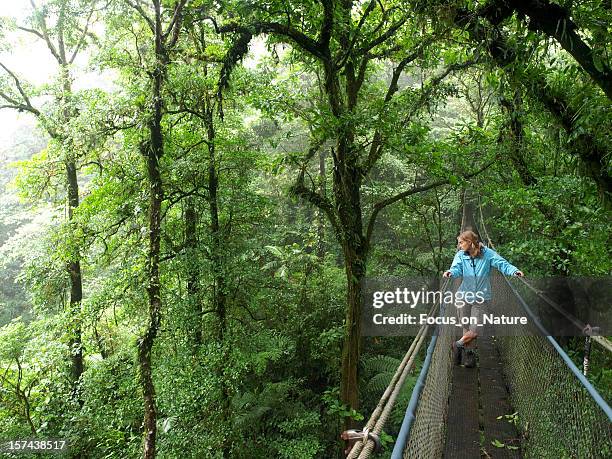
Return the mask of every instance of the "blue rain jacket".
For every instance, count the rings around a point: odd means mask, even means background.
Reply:
[[[481,257],[473,258],[460,249],[456,254],[449,270],[453,278],[462,277],[463,281],[458,291],[475,293],[481,292],[480,296],[487,300],[491,300],[491,292],[490,275],[491,267],[495,267],[502,273],[509,276],[514,275],[518,269],[492,249],[482,246]]]

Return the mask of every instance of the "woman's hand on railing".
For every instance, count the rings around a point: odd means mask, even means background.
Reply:
[[[519,270],[514,273],[514,276],[520,277],[524,277],[524,273],[521,271]]]
[[[451,276],[451,272],[450,271],[446,271],[443,273],[443,277],[448,278],[452,277]]]

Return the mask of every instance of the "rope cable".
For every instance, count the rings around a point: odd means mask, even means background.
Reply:
[[[374,427],[373,431],[376,435],[380,435],[394,405],[398,395],[408,375],[409,371],[404,371],[401,376],[390,397]],[[358,459],[366,459],[373,452],[375,444],[374,440],[368,439],[360,455],[359,453]],[[425,332],[421,334],[416,348],[416,352],[413,353],[407,366],[412,366],[417,355],[424,341],[427,334],[427,330],[431,326],[427,325],[425,328]]]
[[[364,431],[370,431],[378,436],[381,432],[387,420],[403,385],[414,364],[416,358],[421,348],[430,326],[431,325],[423,325],[419,330],[410,347],[399,366],[364,428]],[[368,457],[374,449],[375,442],[369,438],[365,441],[355,443],[348,454],[347,459],[363,459]],[[433,316],[438,305],[434,304],[428,313],[428,316]]]

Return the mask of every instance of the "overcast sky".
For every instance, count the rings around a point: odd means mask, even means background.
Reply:
[[[13,71],[34,84],[40,84],[50,77],[55,67],[52,59],[43,42],[35,37],[25,33],[21,33],[17,35],[11,34],[7,35],[11,45],[8,50],[0,52],[0,61]],[[14,110],[2,109],[0,113],[0,148],[0,156],[4,147],[12,144],[11,139],[15,129],[22,125],[34,125],[35,121],[31,114],[18,113]],[[12,17],[17,19],[19,23],[23,23],[24,18],[28,15],[30,7],[30,0],[0,0],[0,17]]]
[[[0,61],[24,80],[34,85],[38,85],[51,81],[57,71],[57,63],[52,56],[43,40],[27,32],[20,31],[12,33],[8,33],[4,39],[7,43],[6,50],[0,52]],[[34,126],[37,120],[29,113],[19,113],[14,110],[1,109],[0,117],[0,159],[2,159],[2,151],[13,145],[12,138],[15,130],[23,126]],[[30,0],[0,0],[0,17],[11,17],[17,20],[17,25],[26,25],[25,20],[31,12]],[[112,78],[105,77],[97,73],[84,73],[83,68],[74,70],[81,75],[75,80],[74,89],[81,89],[87,87],[103,87],[107,89],[112,88]],[[86,51],[81,51],[75,62],[76,67],[86,65],[87,58]],[[32,103],[36,106],[36,100]]]

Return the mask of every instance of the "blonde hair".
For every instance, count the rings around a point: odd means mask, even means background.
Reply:
[[[474,232],[470,230],[460,232],[458,238],[466,241],[470,243],[470,251],[474,250],[474,257],[480,257],[482,253],[482,245],[480,244],[478,235]]]

